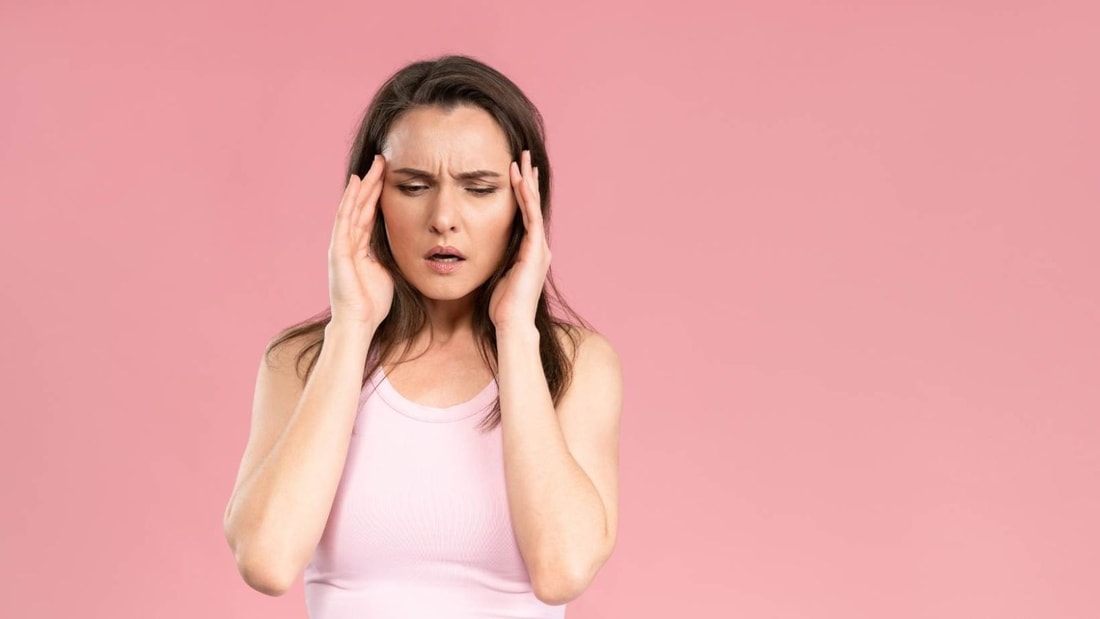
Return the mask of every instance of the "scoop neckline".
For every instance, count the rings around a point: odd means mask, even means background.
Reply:
[[[383,369],[381,367],[375,372],[374,383],[381,398],[390,406],[404,415],[419,420],[429,422],[453,422],[468,418],[484,410],[495,399],[497,383],[495,377],[471,399],[448,407],[438,407],[425,405],[408,399],[399,393],[389,380]]]

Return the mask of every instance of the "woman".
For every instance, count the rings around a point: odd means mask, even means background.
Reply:
[[[259,369],[249,438],[225,516],[225,532],[242,576],[253,589],[281,596],[303,572],[307,605],[312,619],[418,617],[563,617],[566,603],[584,591],[614,549],[618,518],[618,440],[622,393],[621,364],[609,342],[595,331],[551,316],[543,285],[553,290],[558,304],[584,323],[560,298],[549,272],[550,169],[540,113],[510,80],[485,64],[463,55],[410,64],[393,75],[371,100],[351,152],[346,188],[337,213],[329,251],[330,308],[318,318],[287,329],[269,343]]]

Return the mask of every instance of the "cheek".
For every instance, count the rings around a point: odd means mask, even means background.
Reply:
[[[400,249],[403,239],[408,237],[407,231],[410,225],[409,217],[402,217],[403,210],[400,208],[400,204],[396,204],[392,201],[387,201],[384,206],[380,203],[378,207],[382,216],[384,227],[391,246],[396,251]]]
[[[502,219],[495,224],[492,236],[492,241],[496,248],[497,252],[503,253],[507,248],[513,232],[514,225],[512,217],[502,218]],[[522,221],[518,226],[522,230]]]
[[[492,213],[486,215],[480,222],[480,226],[489,241],[495,243],[504,243],[510,234],[517,211],[514,207],[505,205],[504,207],[494,209]]]

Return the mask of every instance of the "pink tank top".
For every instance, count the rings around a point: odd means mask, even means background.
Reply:
[[[514,535],[506,495],[500,425],[487,434],[475,427],[491,408],[498,394],[495,380],[468,402],[445,408],[423,406],[400,396],[379,368],[370,378],[362,391],[345,466],[323,535],[303,575],[307,609],[310,619],[564,618],[566,605],[551,606],[536,599]]]

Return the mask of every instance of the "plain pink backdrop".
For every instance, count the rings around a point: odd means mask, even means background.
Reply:
[[[613,342],[623,359],[626,391],[622,425],[620,538],[615,554],[586,593],[567,608],[570,619],[705,617],[798,618],[1097,617],[1100,579],[1100,457],[1100,148],[1100,14],[1086,2],[814,2],[745,4],[601,2],[242,3],[23,2],[0,8],[0,255],[3,267],[3,404],[0,614],[10,617],[305,617],[301,583],[281,599],[266,597],[243,584],[222,533],[222,517],[247,435],[255,372],[264,344],[279,329],[323,309],[327,302],[326,253],[352,131],[368,99],[386,76],[407,62],[446,53],[472,54],[514,78],[545,114],[556,182],[552,233],[553,269],[569,301]]]

